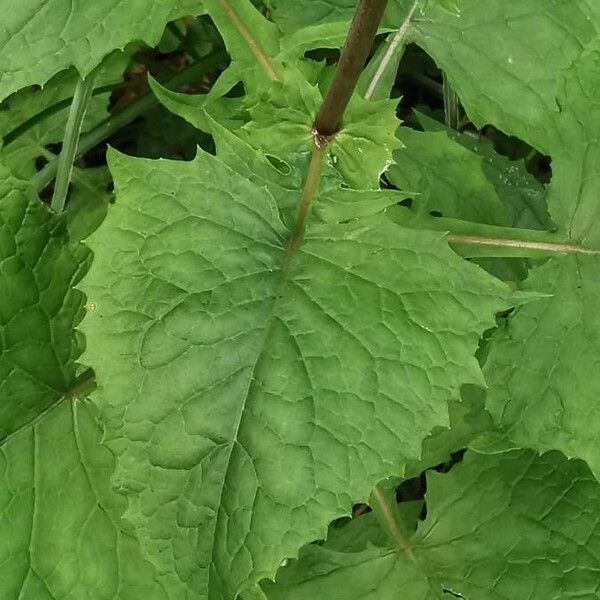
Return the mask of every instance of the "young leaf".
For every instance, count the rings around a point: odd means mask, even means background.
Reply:
[[[600,508],[600,487],[583,462],[567,460],[557,452],[538,457],[531,451],[518,451],[499,455],[487,456],[468,453],[464,461],[448,474],[428,473],[427,517],[409,541],[410,554],[391,547],[342,548],[328,544],[306,546],[297,560],[280,570],[275,584],[266,583],[262,586],[269,600],[306,600],[323,597],[339,600],[397,600],[399,590],[406,590],[411,600],[440,600],[451,597],[496,600],[523,598],[534,600],[573,597],[593,597],[597,582],[598,527],[595,516]]]
[[[462,383],[482,383],[474,353],[480,333],[494,324],[493,313],[508,305],[506,288],[450,251],[441,234],[402,229],[380,214],[343,223],[323,223],[310,216],[301,245],[289,247],[290,230],[283,225],[267,181],[260,186],[229,168],[221,159],[202,153],[191,163],[133,159],[114,153],[109,157],[118,199],[101,229],[89,239],[97,259],[84,287],[94,308],[84,323],[88,344],[85,360],[96,367],[100,389],[94,397],[103,415],[107,443],[118,457],[114,482],[129,498],[128,521],[133,524],[146,552],[174,594],[196,594],[208,598],[232,598],[244,588],[274,574],[280,562],[305,542],[321,536],[331,519],[347,513],[353,502],[367,499],[374,483],[401,471],[406,459],[419,457],[422,441],[435,426],[448,424],[448,401],[457,400]]]

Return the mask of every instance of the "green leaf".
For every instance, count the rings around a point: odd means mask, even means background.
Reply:
[[[490,143],[448,130],[442,125],[422,115],[418,115],[420,122],[425,124],[429,131],[422,132],[404,127],[400,127],[397,134],[405,147],[394,153],[395,162],[386,173],[386,178],[398,188],[415,192],[409,212],[414,219],[414,227],[431,227],[429,214],[476,223],[484,223],[507,227],[522,227],[532,229],[543,229],[552,227],[545,206],[545,188],[527,172],[523,162],[511,161],[495,152]],[[527,276],[530,261],[511,258],[486,260],[479,258],[478,263],[499,278],[509,281],[521,281]],[[465,256],[473,257],[480,247],[472,245],[458,251]],[[484,228],[471,227],[474,235],[486,236]],[[512,239],[517,233],[507,228],[503,235]]]
[[[491,418],[484,407],[484,395],[479,387],[472,386],[466,386],[462,388],[461,402],[452,402],[449,406],[449,425],[445,427],[436,427],[423,442],[422,455],[418,461],[412,461],[406,465],[405,478],[416,477],[426,470],[450,461],[453,454],[469,446],[473,440],[493,427]]]
[[[600,349],[600,319],[597,312],[600,275],[600,228],[597,223],[598,196],[600,185],[596,163],[600,158],[598,136],[600,129],[594,106],[600,90],[600,45],[595,44],[566,72],[558,101],[563,110],[557,123],[562,139],[561,144],[553,148],[553,177],[548,200],[550,212],[555,222],[567,231],[570,239],[595,250],[596,254],[581,254],[553,259],[533,270],[523,288],[547,293],[549,297],[517,309],[504,329],[494,336],[486,366],[486,377],[490,387],[487,403],[493,417],[506,436],[515,443],[540,450],[559,449],[567,455],[585,459],[595,474],[600,475],[600,458],[595,421],[599,384],[590,374],[595,372]]]
[[[355,11],[357,5],[355,0],[321,0],[317,2],[313,0],[267,0],[267,4],[271,5],[273,19],[283,34],[291,34],[303,28],[317,23],[322,24],[341,22],[348,23]],[[382,24],[383,28],[397,27],[406,15],[409,7],[413,4],[415,0],[394,0],[389,3]]]
[[[158,98],[167,108],[203,130],[214,130],[213,118],[222,126],[234,127],[240,138],[264,153],[290,163],[290,168],[299,167],[298,159],[300,155],[303,167],[313,144],[313,122],[323,98],[317,87],[310,84],[297,69],[290,66],[284,71],[283,82],[274,82],[253,102],[246,106],[247,114],[236,117],[231,109],[239,109],[239,104],[221,100],[209,104],[210,98],[203,96],[191,96],[166,90],[154,81],[151,85]],[[329,142],[328,149],[331,165],[351,187],[378,189],[380,177],[392,161],[392,153],[400,144],[394,133],[398,123],[395,113],[396,102],[389,100],[369,102],[355,95],[348,108],[341,131]],[[239,128],[235,128],[238,123],[245,123]]]
[[[75,379],[77,357],[81,352],[74,330],[82,316],[83,295],[73,288],[87,269],[91,254],[82,246],[67,241],[64,219],[57,218],[42,205],[30,185],[14,178],[3,168],[0,187],[0,407],[0,595],[3,599],[74,600],[85,598],[96,600],[167,600],[168,594],[157,582],[152,565],[142,560],[136,539],[120,525],[125,499],[111,491],[109,478],[114,468],[114,458],[108,449],[100,446],[101,433],[92,405],[72,399],[84,389],[85,380]]]
[[[461,0],[459,18],[430,2],[425,14],[414,20],[409,38],[427,51],[445,73],[471,120],[480,127],[490,122],[506,133],[518,136],[543,153],[550,153],[551,146],[557,142],[557,130],[553,123],[560,114],[556,99],[556,92],[561,72],[580,56],[583,49],[599,32],[600,9],[597,3],[584,0],[565,2],[544,1],[540,10],[540,0],[521,0],[517,2],[507,2],[503,0]]]
[[[24,87],[35,84],[43,84],[59,72],[72,66],[84,77],[100,64],[103,58],[115,49],[121,50],[131,41],[142,41],[152,45],[158,42],[172,11],[181,4],[180,0],[130,0],[123,6],[114,0],[97,0],[92,3],[76,3],[68,7],[60,0],[32,0],[26,3],[15,4],[12,0],[0,0],[0,11],[4,17],[0,37],[0,100]]]
[[[461,384],[482,382],[474,354],[480,334],[494,324],[494,313],[508,305],[506,288],[450,251],[441,234],[403,229],[381,214],[341,223],[323,223],[311,217],[298,251],[286,251],[289,230],[284,226],[267,180],[260,186],[229,168],[222,160],[201,152],[193,163],[132,159],[112,152],[110,162],[118,197],[102,228],[89,239],[96,258],[84,288],[94,309],[85,320],[86,362],[95,367],[100,388],[95,395],[106,431],[105,439],[118,458],[114,483],[130,500],[126,516],[173,595],[194,594],[209,598],[227,598],[273,574],[283,559],[293,555],[303,543],[322,536],[330,520],[348,513],[353,502],[367,499],[374,483],[400,472],[405,461],[420,457],[422,441],[434,427],[448,423],[448,402],[458,399]]]
[[[474,137],[466,133],[460,133],[448,129],[442,124],[418,112],[416,116],[426,132],[444,131],[452,141],[469,150],[474,155],[464,159],[468,162],[467,171],[473,168],[482,173],[489,183],[493,186],[495,194],[505,207],[507,214],[502,224],[524,229],[551,230],[555,228],[548,214],[546,203],[546,188],[528,172],[524,160],[511,160],[496,152],[492,143],[484,137]],[[421,149],[421,144],[417,144],[417,154],[421,160],[431,161],[436,157],[437,148]],[[466,177],[460,177],[452,183],[459,188],[468,188],[469,184]],[[462,153],[453,147],[449,152],[450,157],[465,157]],[[394,154],[396,160],[402,160],[402,153],[399,151]],[[407,128],[398,129],[401,140]],[[468,219],[477,222],[474,212]],[[393,166],[395,176],[403,176]],[[409,147],[406,152],[410,160],[411,151]],[[492,200],[488,200],[491,207],[496,203]],[[435,163],[431,162],[428,168],[432,168]],[[490,198],[487,191],[484,197]],[[459,213],[453,211],[452,217]],[[435,168],[441,168],[439,162]]]
[[[280,47],[277,27],[260,13],[250,0],[203,0],[204,6],[220,31],[232,60],[230,67],[223,72],[209,93],[210,97],[221,97],[240,81],[244,81],[248,95],[257,93],[265,82],[279,80],[281,76],[281,64],[273,58],[279,54]]]
[[[49,210],[41,204],[31,186],[14,178],[3,167],[0,178],[0,278],[2,293],[0,299],[0,431],[0,439],[18,430],[47,410],[67,392],[75,377],[76,362],[81,350],[74,337],[74,327],[82,317],[84,300],[82,294],[73,288],[80,280],[89,266],[90,256],[84,246],[65,244],[65,223],[50,214]]]
[[[108,449],[100,445],[101,434],[93,407],[87,402],[79,402],[66,398],[36,420],[0,442],[0,530],[0,594],[4,599],[67,600],[166,600],[172,597],[158,582],[154,567],[141,557],[139,545],[132,533],[123,530],[121,516],[125,499],[111,490],[109,479],[114,467],[114,458]]]
[[[386,173],[386,178],[399,189],[417,192],[418,196],[413,200],[413,207],[419,213],[425,214],[436,212],[448,217],[496,225],[508,225],[508,216],[506,208],[488,175],[484,159],[451,139],[445,132],[421,132],[402,126],[398,131],[398,136],[405,147],[394,153],[395,164],[391,166]]]
[[[262,586],[269,600],[300,600],[324,597],[339,600],[397,600],[399,590],[407,590],[411,600],[432,600],[452,597],[497,600],[524,598],[535,600],[572,597],[594,597],[597,581],[597,525],[595,515],[600,508],[600,487],[583,462],[567,460],[557,452],[540,457],[528,450],[491,456],[468,453],[464,461],[447,474],[428,472],[427,517],[410,540],[411,554],[374,546],[345,550],[328,544],[308,546],[301,551],[299,558],[280,570],[276,583],[266,583]]]

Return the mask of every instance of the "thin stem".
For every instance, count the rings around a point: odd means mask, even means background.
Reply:
[[[82,136],[75,157],[80,157],[120,129],[160,103],[151,90],[137,100],[103,121],[90,131]],[[200,76],[211,71],[218,66],[227,58],[227,54],[222,50],[218,50],[205,57],[200,61],[179,72],[165,83],[168,87],[174,88],[194,80]],[[49,163],[32,178],[32,182],[38,191],[43,190],[54,178],[57,172],[58,161],[54,160]]]
[[[174,22],[168,22],[167,28],[172,35],[180,42],[181,46],[185,52],[191,56],[195,61],[199,61],[201,58],[193,45],[189,43],[189,41],[185,34],[183,34]]]
[[[402,526],[399,521],[395,508],[391,506],[391,502],[387,498],[380,486],[374,486],[371,496],[373,507],[383,526],[389,537],[399,550],[405,553],[412,559],[414,559],[412,548],[408,542]]]
[[[452,244],[460,244],[499,247],[511,248],[553,253],[570,254],[600,255],[600,250],[595,250],[568,243],[555,243],[528,241],[506,238],[489,238],[477,236],[450,234],[447,237],[448,242]]]
[[[72,173],[83,122],[92,93],[95,79],[95,73],[91,73],[85,79],[80,77],[77,83],[68,117],[60,155],[57,161],[57,168],[56,183],[51,203],[51,209],[59,214],[64,208]]]
[[[357,8],[332,82],[322,105],[316,118],[314,127],[318,133],[324,136],[334,135],[339,130],[344,112],[351,98],[361,72],[367,59],[380,22],[387,4],[387,0],[359,0]]]
[[[279,77],[273,64],[269,56],[265,52],[246,25],[242,20],[228,0],[219,0],[219,3],[229,19],[251,51],[263,69],[269,79],[273,81],[279,81]]]
[[[55,114],[70,106],[73,101],[73,96],[62,100],[37,113],[7,133],[3,138],[3,145],[7,146],[38,124],[44,121]],[[121,83],[97,87],[93,90],[92,97],[115,91],[115,90],[124,88],[130,84],[121,82]]]
[[[403,23],[394,35],[365,93],[365,99],[370,100],[373,96],[390,63],[394,58],[408,31],[414,14],[418,6],[419,0],[416,0]]]
[[[286,271],[291,257],[299,245],[305,228],[306,222],[309,212],[311,202],[318,189],[322,167],[327,147],[327,140],[322,138],[315,131],[313,149],[311,159],[300,202],[298,212],[286,251],[286,255],[284,267],[284,271]]]
[[[90,367],[78,376],[72,386],[65,395],[65,397],[76,399],[88,396],[96,388],[95,373]]]

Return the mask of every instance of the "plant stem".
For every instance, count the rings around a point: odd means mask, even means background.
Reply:
[[[7,146],[38,124],[64,109],[72,105],[73,101],[73,96],[59,101],[31,117],[7,133],[3,138],[3,145]],[[121,83],[97,87],[93,90],[92,97],[108,93],[126,87],[128,83],[119,82]]]
[[[396,506],[394,505],[395,498],[386,498],[385,492],[378,485],[373,488],[371,496],[371,501],[377,517],[391,540],[399,551],[405,552],[410,559],[414,559],[413,551],[407,540],[407,537],[398,518]]]
[[[308,171],[303,190],[302,195],[292,233],[286,249],[286,254],[284,266],[284,271],[286,271],[291,257],[299,245],[304,231],[312,199],[317,191],[319,184],[322,167],[327,147],[327,140],[322,138],[315,132],[313,132],[314,144]]]
[[[95,73],[91,73],[85,78],[78,78],[67,122],[60,155],[57,160],[57,166],[56,183],[51,203],[51,209],[59,214],[64,208],[72,173],[83,122],[91,96],[95,79]]]
[[[72,386],[64,396],[74,399],[77,399],[88,395],[96,388],[95,373],[90,367],[78,376]]]
[[[458,96],[448,81],[445,73],[443,76],[443,92],[444,104],[445,124],[449,129],[458,130],[460,121],[460,104]]]
[[[568,243],[556,243],[529,241],[509,238],[488,238],[480,236],[476,236],[450,234],[446,237],[450,244],[460,244],[486,246],[502,248],[512,248],[522,250],[530,250],[536,252],[551,253],[572,254],[600,255],[600,250],[595,250],[574,244]]]
[[[380,22],[387,4],[387,0],[359,0],[358,4],[335,74],[324,101],[317,115],[314,126],[319,134],[326,137],[333,135],[338,131],[341,125],[343,114],[351,98],[361,72],[367,59]]]
[[[373,96],[390,63],[394,58],[408,31],[414,14],[418,6],[419,0],[416,0],[403,23],[394,35],[365,93],[365,99],[370,100]]]
[[[197,62],[201,59],[193,44],[190,44],[186,36],[182,33],[174,22],[169,22],[167,26],[168,31],[179,41],[183,50]]]
[[[272,81],[279,81],[279,77],[273,64],[270,58],[260,45],[254,36],[242,20],[228,0],[218,0],[223,10],[263,69],[267,76]]]
[[[82,136],[76,153],[75,158],[83,155],[114,133],[160,103],[150,90],[137,100],[103,121],[90,131]],[[228,57],[224,50],[218,50],[205,57],[200,61],[181,71],[164,84],[173,88],[194,80],[200,76],[211,71],[222,63]],[[53,180],[57,173],[58,161],[54,160],[49,163],[30,180],[38,191],[42,190]]]

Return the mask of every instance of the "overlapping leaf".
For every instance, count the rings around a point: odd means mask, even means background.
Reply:
[[[65,245],[64,223],[52,217],[28,184],[19,181],[3,169],[0,193],[0,274],[3,292],[0,299],[1,352],[0,357],[0,438],[4,438],[32,420],[55,403],[67,392],[75,377],[75,362],[81,351],[74,338],[74,327],[83,315],[83,295],[74,289],[89,265],[89,253],[81,246]]]
[[[596,401],[599,389],[594,378],[587,376],[596,370],[596,361],[600,351],[600,323],[597,316],[599,260],[596,254],[600,247],[596,213],[599,184],[596,165],[600,156],[597,142],[599,127],[594,109],[600,76],[600,55],[597,44],[593,43],[556,83],[555,103],[560,109],[540,112],[537,118],[545,124],[546,134],[535,138],[552,154],[553,179],[549,189],[548,206],[553,220],[582,251],[573,255],[555,258],[533,271],[525,285],[525,289],[548,293],[551,297],[518,309],[492,342],[486,369],[486,377],[490,387],[488,406],[496,421],[514,443],[543,450],[558,448],[568,455],[586,459],[595,473],[600,473],[600,455],[597,448]],[[505,120],[510,133],[527,137],[527,128]],[[492,107],[488,118],[501,117]]]
[[[448,424],[448,400],[457,399],[461,384],[481,382],[474,353],[479,335],[494,323],[492,314],[507,304],[505,288],[449,251],[441,234],[404,230],[379,214],[333,224],[311,219],[298,252],[286,251],[288,235],[267,179],[259,186],[217,158],[202,153],[191,163],[156,162],[111,155],[111,169],[116,180],[117,201],[102,229],[90,239],[97,259],[84,287],[94,308],[84,322],[88,345],[85,359],[96,368],[101,391],[94,397],[103,414],[107,442],[118,456],[115,482],[129,498],[128,520],[134,525],[147,554],[175,595],[196,594],[210,598],[231,598],[243,587],[273,574],[282,559],[295,553],[301,544],[321,535],[330,520],[348,511],[353,501],[366,499],[374,482],[399,471],[406,459],[419,457],[422,441],[435,426]]]
[[[24,87],[34,84],[43,84],[60,71],[74,65],[82,76],[86,76],[114,49],[123,49],[130,41],[143,41],[152,45],[158,41],[167,21],[189,11],[189,3],[178,0],[131,0],[124,2],[117,0],[97,0],[73,3],[69,6],[60,0],[37,0],[15,3],[10,0],[1,0],[0,7],[3,18],[0,34],[0,100]],[[198,2],[198,13],[202,5]]]
[[[596,517],[600,507],[600,486],[583,462],[567,460],[556,452],[539,457],[527,450],[491,456],[468,454],[465,461],[448,474],[428,473],[427,517],[409,540],[410,554],[389,543],[386,549],[376,536],[370,546],[340,545],[333,536],[332,543],[307,546],[297,559],[281,570],[275,584],[263,584],[268,600],[300,600],[325,597],[341,600],[396,600],[400,592],[413,600],[440,600],[451,597],[496,600],[527,598],[534,600],[574,597],[594,598],[597,593],[597,572],[600,565],[600,533]],[[372,536],[369,520],[360,517],[352,523],[354,539]]]
[[[552,158],[553,177],[547,201],[551,217],[566,238],[582,250],[570,256],[559,257],[534,270],[525,284],[525,289],[549,294],[553,297],[518,309],[510,318],[506,328],[493,339],[485,374],[490,386],[488,407],[512,444],[546,450],[557,447],[568,455],[587,459],[593,471],[600,474],[600,456],[596,442],[597,398],[600,388],[588,374],[597,370],[597,358],[600,353],[600,324],[597,317],[598,296],[598,232],[596,211],[599,185],[597,176],[599,123],[595,115],[600,74],[598,42],[599,9],[597,2],[552,0],[509,3],[498,0],[462,0],[458,17],[433,4],[416,12],[406,38],[419,44],[434,58],[460,96],[469,118],[479,126],[490,123],[511,135],[517,136]]]
[[[115,463],[110,451],[100,446],[101,435],[93,406],[70,399],[69,393],[75,382],[75,361],[80,352],[74,330],[82,315],[83,295],[73,288],[88,267],[89,251],[67,241],[64,221],[55,217],[42,205],[29,185],[14,178],[3,169],[0,201],[0,406],[0,596],[7,600],[54,600],[58,598],[100,600],[165,600],[170,596],[156,581],[152,565],[142,560],[135,538],[120,527],[124,499],[111,491],[109,480]]]

